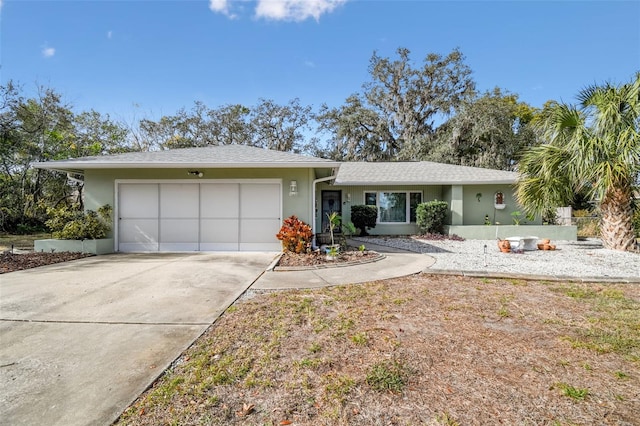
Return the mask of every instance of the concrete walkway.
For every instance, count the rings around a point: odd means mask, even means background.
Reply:
[[[109,425],[188,347],[245,291],[273,260],[276,253],[156,253],[106,255],[0,275],[0,425]]]
[[[435,259],[427,255],[414,253],[405,250],[371,244],[367,244],[367,249],[376,251],[383,254],[384,258],[374,262],[358,265],[329,267],[330,268],[289,271],[266,270],[250,288],[260,290],[316,288],[334,285],[353,284],[400,277],[419,273],[430,267],[435,263]]]

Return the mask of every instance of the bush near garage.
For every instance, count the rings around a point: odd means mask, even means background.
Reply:
[[[284,220],[280,230],[276,237],[282,241],[283,251],[289,251],[295,253],[306,253],[310,251],[312,236],[312,231],[310,226],[297,218],[297,216],[293,215]]]
[[[77,204],[70,208],[65,206],[60,208],[47,208],[47,214],[51,218],[45,222],[51,231],[54,238],[61,239],[77,240],[90,239],[100,239],[106,237],[111,228],[112,218],[112,209],[110,205],[105,205],[101,207],[96,211],[89,210],[85,212],[77,210]]]

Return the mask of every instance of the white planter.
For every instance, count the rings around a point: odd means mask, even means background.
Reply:
[[[111,237],[104,239],[80,240],[66,240],[54,239],[36,240],[34,243],[34,252],[78,252],[98,255],[112,253],[114,252],[114,241]]]

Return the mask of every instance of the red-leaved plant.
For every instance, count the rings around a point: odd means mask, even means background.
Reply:
[[[309,251],[311,245],[312,231],[310,226],[297,218],[294,214],[283,221],[283,225],[276,237],[282,241],[283,250],[298,253],[305,253]]]

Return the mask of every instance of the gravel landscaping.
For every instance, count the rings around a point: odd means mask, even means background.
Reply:
[[[418,237],[357,237],[352,239],[366,244],[374,244],[428,254],[437,260],[432,269],[441,270],[541,275],[560,277],[615,279],[619,278],[640,280],[640,253],[622,252],[604,249],[599,239],[590,239],[583,241],[551,241],[557,247],[555,251],[526,251],[521,254],[499,252],[496,240],[467,240],[463,241],[443,240],[423,240]]]

